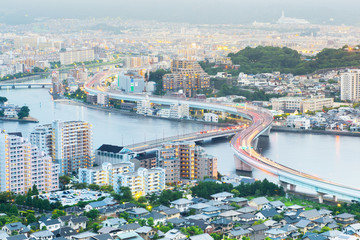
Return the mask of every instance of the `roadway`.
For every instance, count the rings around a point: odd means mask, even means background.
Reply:
[[[235,126],[231,126],[222,128],[200,131],[200,132],[191,133],[164,138],[152,140],[126,146],[124,147],[137,153],[147,151],[159,147],[163,144],[169,142],[192,141],[196,142],[200,141],[209,140],[213,138],[219,138],[223,137],[234,136],[238,132],[242,130],[246,125],[239,125]]]
[[[286,188],[290,184],[290,190],[295,190],[295,185],[313,190],[319,194],[319,201],[321,202],[324,195],[331,195],[335,198],[340,197],[353,200],[360,201],[360,189],[350,187],[335,183],[328,180],[287,167],[269,159],[259,154],[254,148],[257,138],[261,135],[270,130],[273,121],[273,117],[267,110],[248,105],[241,107],[234,105],[219,104],[185,99],[177,99],[151,96],[147,98],[153,103],[165,105],[178,104],[188,104],[190,108],[201,109],[205,109],[213,111],[225,112],[243,117],[252,121],[252,124],[247,128],[237,133],[231,140],[231,146],[237,156],[244,162],[252,167],[259,169],[270,175],[277,176],[281,184]],[[127,94],[113,91],[109,91],[101,86],[101,82],[108,77],[114,74],[113,71],[97,73],[93,79],[88,82],[85,86],[85,90],[89,93],[94,94],[106,92],[110,98],[129,101],[137,101],[145,99],[145,94]],[[222,134],[219,130],[218,134]]]

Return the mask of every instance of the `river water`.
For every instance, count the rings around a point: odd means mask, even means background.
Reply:
[[[130,145],[134,143],[181,134],[213,128],[212,126],[196,122],[185,122],[145,117],[138,115],[110,112],[74,105],[65,104],[52,101],[47,89],[17,89],[13,90],[0,90],[0,95],[8,98],[10,103],[29,106],[31,115],[39,120],[41,124],[50,123],[54,120],[83,120],[91,123],[93,128],[93,145],[95,149],[104,143],[119,145]],[[271,133],[269,138],[264,137],[260,139],[259,144],[260,151],[269,158],[290,167],[340,183],[355,187],[360,187],[360,138],[355,137],[286,133]],[[218,158],[218,169],[221,174],[230,174],[235,173],[235,166],[233,154],[228,140],[202,144],[206,151]],[[10,132],[15,131],[22,132],[25,138],[38,123],[0,122],[0,128]],[[258,179],[269,177],[259,171],[254,171],[253,176]]]

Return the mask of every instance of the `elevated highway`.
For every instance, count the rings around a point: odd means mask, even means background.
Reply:
[[[201,141],[210,140],[216,138],[228,137],[233,136],[238,132],[242,130],[245,125],[236,125],[238,126],[233,126],[216,129],[206,130],[199,132],[192,133],[181,135],[174,136],[160,139],[153,140],[126,146],[125,148],[129,149],[136,153],[147,151],[159,147],[163,144],[168,142],[191,141],[197,142]]]
[[[324,194],[333,196],[335,201],[339,197],[360,202],[360,189],[350,187],[335,183],[328,180],[287,167],[271,160],[259,154],[256,150],[256,146],[257,140],[260,135],[269,134],[273,119],[272,115],[266,110],[252,106],[239,107],[232,105],[228,105],[194,101],[195,100],[184,100],[156,97],[149,97],[150,102],[165,105],[169,105],[178,103],[183,104],[188,104],[190,108],[200,109],[204,109],[221,112],[225,112],[243,117],[252,121],[252,124],[247,128],[237,133],[231,140],[231,147],[239,159],[250,166],[261,170],[268,174],[278,177],[280,183],[286,191],[290,187],[294,192],[297,186],[309,189],[318,193],[319,201],[322,202]],[[104,78],[110,76],[103,72],[96,76],[85,85],[85,90],[92,94],[102,93],[106,91],[110,98],[129,101],[137,101],[145,99],[145,94],[126,94],[112,91],[108,91],[100,86],[99,82]],[[139,149],[147,147],[140,144]],[[219,136],[222,133],[218,132]],[[216,134],[214,132],[213,138]],[[109,74],[113,74],[111,71]]]

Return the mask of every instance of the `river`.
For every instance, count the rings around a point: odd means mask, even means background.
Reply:
[[[119,145],[127,145],[148,140],[209,129],[215,127],[197,122],[185,122],[151,118],[137,115],[103,111],[80,106],[53,102],[47,89],[17,89],[13,90],[0,90],[0,95],[8,98],[10,103],[29,106],[31,115],[39,120],[41,124],[50,123],[54,120],[83,120],[92,124],[93,132],[93,145],[95,149],[104,143]],[[262,137],[259,142],[260,151],[269,158],[290,167],[350,186],[359,187],[360,183],[359,167],[360,155],[360,138],[356,137],[287,133],[271,133],[269,138]],[[218,169],[221,174],[231,174],[236,172],[233,154],[228,141],[217,141],[203,144],[206,151],[218,158]],[[10,132],[15,131],[22,132],[25,138],[37,124],[33,123],[0,122],[0,128]],[[258,171],[254,171],[253,176],[258,179],[269,177]]]

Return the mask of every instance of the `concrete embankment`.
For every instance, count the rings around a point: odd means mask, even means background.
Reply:
[[[132,115],[145,117],[162,119],[174,121],[183,121],[192,122],[205,125],[210,125],[222,127],[226,127],[234,124],[226,123],[222,123],[208,122],[192,119],[180,119],[168,118],[164,118],[157,116],[145,115],[147,116],[137,114],[137,113],[129,111],[130,110],[125,110],[113,108],[104,107],[96,105],[89,104],[69,99],[57,99],[52,101],[54,101],[54,102],[71,105],[81,106],[86,107],[92,109],[100,110],[108,112],[116,112],[129,115]]]
[[[279,126],[272,126],[271,131],[274,132],[287,132],[291,133],[308,134],[327,135],[332,135],[347,136],[360,137],[360,132],[356,132],[340,131],[319,130],[309,130],[297,129]]]
[[[2,117],[1,116],[0,121],[12,121],[16,122],[29,123],[37,123],[39,122],[38,119],[34,118],[30,116],[28,117],[23,119],[11,118],[6,118]]]

